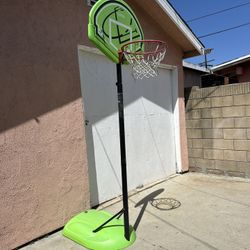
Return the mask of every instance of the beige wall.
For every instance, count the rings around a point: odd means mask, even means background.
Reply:
[[[83,10],[83,1],[79,0],[73,1],[27,1],[27,0],[0,1],[0,21],[1,27],[0,38],[1,42],[0,49],[0,66],[1,78],[0,101],[0,230],[0,248],[5,250],[13,248],[60,227],[74,214],[89,207],[89,198],[85,138],[83,126],[83,116],[78,65],[77,45],[82,41],[85,17]]]
[[[77,44],[91,45],[87,38],[87,32],[88,8],[83,0],[67,1],[58,0],[52,1],[5,0],[0,2],[1,45],[0,49],[1,57],[0,63],[1,79],[0,102],[0,184],[0,246],[4,249],[10,249],[25,243],[35,238],[50,232],[64,225],[67,220],[76,213],[89,207],[89,195],[85,136],[83,124],[84,118],[81,95],[78,65]],[[169,36],[163,35],[164,31],[146,14],[140,11],[138,7],[131,1],[127,1],[135,11],[139,18],[145,31],[145,37],[165,40],[169,44],[165,63],[178,66],[179,76],[179,103],[180,109],[183,170],[187,169],[187,158],[184,111],[182,59],[183,52]]]
[[[189,97],[186,109],[189,154],[190,170],[199,172],[216,174],[250,178],[250,83],[241,83],[200,89],[198,88],[193,88]]]

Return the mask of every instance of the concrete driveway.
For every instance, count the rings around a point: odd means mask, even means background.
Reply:
[[[137,240],[129,249],[143,250],[186,249],[190,250],[217,249],[233,250],[250,249],[250,180],[246,180],[238,178],[221,177],[190,173],[191,174],[178,175],[167,180],[142,190],[134,195],[130,197],[130,222],[136,228],[137,236]],[[65,238],[59,232],[23,248],[21,250],[80,250],[84,248]],[[121,209],[122,204],[119,202],[104,208],[108,211],[115,213]]]

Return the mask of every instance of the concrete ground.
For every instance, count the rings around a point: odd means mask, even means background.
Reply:
[[[178,175],[163,182],[150,187],[132,196],[129,201],[130,209],[130,223],[136,228],[137,240],[129,249],[141,250],[188,249],[186,250],[220,249],[231,250],[250,249],[250,180],[235,178],[211,176],[191,173],[190,174]],[[23,248],[21,250],[80,250],[84,248],[65,238],[59,232]],[[105,210],[115,213],[121,209],[122,204],[119,202],[105,208]],[[157,204],[164,211],[156,208]]]

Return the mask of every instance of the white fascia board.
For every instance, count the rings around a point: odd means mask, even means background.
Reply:
[[[197,38],[191,31],[179,16],[169,3],[165,0],[155,0],[158,4],[171,19],[176,25],[179,29],[193,45],[202,56],[204,53],[204,47]]]
[[[209,73],[210,71],[211,70],[204,68],[206,67],[202,67],[198,65],[194,64],[184,61],[183,62],[183,67],[189,68],[195,70],[202,72],[204,72]]]
[[[248,55],[240,57],[236,59],[220,64],[211,68],[211,70],[216,71],[214,70],[219,70],[225,68],[229,66],[232,66],[246,61],[250,60],[250,54],[248,54]]]

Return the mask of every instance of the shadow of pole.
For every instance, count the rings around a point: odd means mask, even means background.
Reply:
[[[136,231],[139,225],[144,213],[149,202],[152,202],[156,196],[157,196],[164,191],[164,189],[160,189],[158,190],[157,190],[151,193],[138,202],[135,206],[135,208],[140,206],[143,205],[141,210],[139,214],[133,227],[135,231]]]

